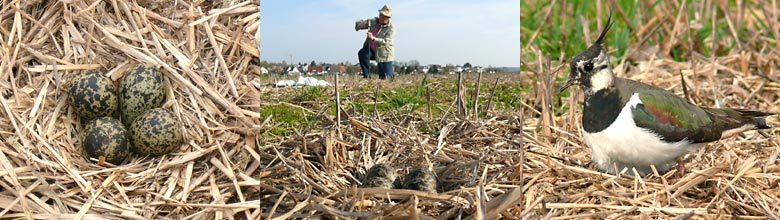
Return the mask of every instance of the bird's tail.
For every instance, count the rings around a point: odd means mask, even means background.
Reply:
[[[766,120],[763,118],[755,118],[756,122],[755,124],[757,129],[768,129],[772,127],[766,124]]]
[[[768,125],[767,125],[766,121],[764,117],[774,115],[778,113],[754,111],[752,110],[732,109],[737,112],[744,118],[749,118],[753,120],[753,125],[755,125],[757,130],[758,129],[768,129],[772,127]]]
[[[772,128],[766,122],[764,117],[778,114],[777,113],[769,112],[765,112],[750,110],[741,109],[721,108],[704,108],[712,117],[718,121],[719,127],[726,129],[732,129],[742,127],[746,125],[751,125],[752,129],[763,129]]]
[[[764,117],[778,114],[776,113],[755,111],[753,110],[736,109],[724,108],[705,108],[705,111],[709,112],[715,121],[717,127],[721,129],[721,138],[726,138],[743,132],[749,130],[766,129],[771,128],[766,122]]]

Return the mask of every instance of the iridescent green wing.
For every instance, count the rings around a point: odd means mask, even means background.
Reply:
[[[639,127],[647,129],[659,135],[665,142],[675,142],[683,140],[687,140],[694,143],[714,141],[720,138],[721,129],[717,129],[717,123],[714,122],[711,114],[706,110],[690,103],[683,99],[665,90],[656,88],[640,83],[626,80],[624,84],[627,92],[622,97],[630,98],[636,92],[641,102],[637,104],[631,109],[635,124]]]

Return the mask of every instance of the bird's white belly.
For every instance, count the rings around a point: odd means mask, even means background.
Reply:
[[[612,124],[606,129],[596,133],[587,133],[582,129],[583,138],[585,142],[592,150],[592,160],[601,169],[610,173],[618,173],[624,168],[628,168],[628,174],[633,174],[632,168],[636,168],[640,175],[646,175],[652,172],[651,165],[655,165],[656,169],[660,172],[665,172],[675,164],[675,159],[697,148],[700,144],[692,144],[687,140],[671,143],[663,142],[658,135],[648,130],[636,126],[632,116],[631,107],[641,102],[637,94],[634,94],[631,99],[623,108],[618,116]]]

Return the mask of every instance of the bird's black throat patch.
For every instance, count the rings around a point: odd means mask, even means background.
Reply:
[[[591,95],[586,95],[584,106],[582,121],[583,129],[589,133],[597,133],[609,127],[617,118],[623,106],[622,105],[619,93],[615,87],[612,86],[606,89],[603,89]]]

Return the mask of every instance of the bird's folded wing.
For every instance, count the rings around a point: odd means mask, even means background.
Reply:
[[[708,112],[667,91],[650,88],[637,90],[639,97],[642,102],[632,108],[633,119],[637,126],[647,129],[655,133],[661,137],[663,141],[670,142],[675,142],[685,140],[694,143],[709,142],[719,139],[721,131]]]

